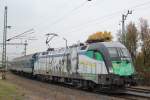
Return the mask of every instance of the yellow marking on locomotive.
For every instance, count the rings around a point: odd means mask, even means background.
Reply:
[[[87,67],[96,67],[96,65],[97,64],[86,61],[80,61],[79,64],[84,66]]]

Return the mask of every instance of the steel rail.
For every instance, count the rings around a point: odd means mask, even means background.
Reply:
[[[146,89],[132,88],[126,88],[126,91],[123,93],[130,95],[139,96],[140,97],[149,98],[150,100],[150,90]]]

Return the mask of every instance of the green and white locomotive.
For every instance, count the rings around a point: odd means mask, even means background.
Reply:
[[[56,50],[52,50],[44,52],[34,54],[27,59],[32,62],[29,63],[31,64],[24,65],[24,67],[28,66],[29,68],[30,65],[31,71],[25,72],[27,70],[23,70],[23,66],[20,72],[22,72],[31,74],[34,76],[39,77],[44,79],[58,82],[62,82],[66,84],[71,84],[75,86],[82,87],[86,87],[94,89],[100,89],[107,88],[109,89],[115,87],[123,87],[127,85],[133,85],[135,82],[134,75],[135,77],[135,71],[130,54],[124,45],[118,42],[101,42],[97,43],[94,43],[82,45],[76,45],[65,48],[61,48]],[[17,68],[17,64],[12,64],[13,71],[19,71],[14,69]],[[15,58],[15,63],[17,63],[16,60]],[[19,62],[21,60],[18,60],[18,64]]]

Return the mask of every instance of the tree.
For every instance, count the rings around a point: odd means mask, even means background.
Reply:
[[[89,36],[86,42],[88,43],[99,42],[105,42],[112,41],[112,37],[111,32],[103,31],[105,32],[97,32]]]
[[[149,49],[150,45],[150,31],[149,27],[148,22],[147,20],[141,18],[140,21],[140,35],[142,43],[142,50],[144,57],[143,55],[144,59],[143,57],[144,61],[144,63],[143,61],[144,65],[147,65],[147,63],[150,67],[150,61],[149,63],[150,55],[150,47]]]
[[[133,58],[134,63],[135,61],[135,60],[137,52],[138,44],[137,46],[138,40],[138,34],[137,29],[134,23],[132,22],[130,22],[127,27],[126,37],[125,42],[126,42],[126,46],[130,53],[132,58]]]
[[[149,63],[150,55],[150,29],[148,23],[148,21],[144,19],[141,18],[140,21],[140,27],[138,30],[133,22],[130,22],[127,26],[126,31],[124,35],[120,33],[122,32],[120,31],[119,30],[118,41],[122,42],[125,46],[126,46],[130,53],[133,59],[135,67],[137,71],[139,76],[143,79],[144,84],[150,84],[150,61]],[[141,43],[140,44],[140,45],[137,44]],[[138,52],[137,50],[138,48]]]
[[[135,61],[138,45],[137,46],[138,39],[138,32],[136,27],[134,23],[132,22],[131,22],[127,25],[127,29],[124,34],[122,34],[120,29],[118,32],[119,32],[118,37],[118,41],[119,41],[125,45],[129,51],[131,55],[131,56],[133,59],[133,61]]]

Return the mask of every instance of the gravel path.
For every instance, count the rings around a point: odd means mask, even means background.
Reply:
[[[8,73],[7,77],[7,81],[18,86],[24,98],[24,100],[118,100],[116,99],[120,100],[124,100],[126,99],[117,98],[105,95],[99,94],[91,93],[84,91],[73,89],[71,89],[64,87],[56,85],[45,83],[38,81],[32,80],[22,77],[9,73]]]

